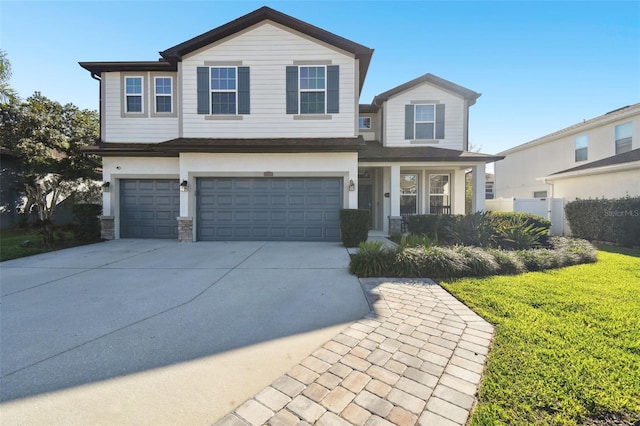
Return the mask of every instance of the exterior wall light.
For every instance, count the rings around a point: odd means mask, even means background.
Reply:
[[[187,180],[183,180],[180,185],[180,191],[185,192],[189,191],[188,190],[188,182]]]
[[[110,191],[110,182],[106,181],[108,182],[104,182],[101,186],[102,192],[105,193]]]
[[[351,192],[355,191],[355,184],[353,180],[351,179],[350,179],[348,188]]]

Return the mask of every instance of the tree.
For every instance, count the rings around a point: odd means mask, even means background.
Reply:
[[[5,103],[9,103],[16,98],[16,94],[14,90],[9,86],[9,80],[12,76],[12,72],[11,65],[9,61],[6,53],[4,50],[0,50],[0,102]]]
[[[3,104],[0,116],[0,133],[3,145],[20,158],[20,169],[16,174],[16,181],[27,199],[25,207],[26,212],[35,204],[42,225],[45,244],[49,245],[53,244],[53,232],[52,223],[57,204],[79,189],[91,187],[99,177],[96,159],[82,153],[81,148],[94,143],[98,137],[99,121],[96,111],[82,110],[71,104],[62,105],[43,96],[37,92],[19,105]]]

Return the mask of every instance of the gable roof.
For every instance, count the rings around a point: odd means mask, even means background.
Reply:
[[[596,117],[570,126],[530,141],[505,150],[498,154],[504,155],[516,152],[542,144],[549,141],[575,133],[589,130],[589,129],[625,118],[636,113],[640,113],[640,103],[634,104],[619,108]]]
[[[439,87],[450,92],[452,92],[461,96],[469,102],[469,106],[473,105],[481,94],[429,73],[428,73],[421,76],[382,93],[376,96],[371,104],[379,106],[390,98],[398,94],[424,83],[428,83]]]
[[[290,16],[265,6],[250,13],[177,45],[158,53],[171,63],[177,63],[185,55],[210,44],[230,36],[265,20],[269,20],[287,27],[345,51],[353,54],[359,61],[360,90],[362,88],[373,52],[374,50]]]
[[[615,166],[635,162],[640,162],[640,148],[638,148],[625,153],[619,154],[599,160],[557,172],[550,175],[549,177],[553,177],[562,174],[587,170],[610,166]]]

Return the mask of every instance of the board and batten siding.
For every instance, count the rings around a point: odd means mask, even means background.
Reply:
[[[182,63],[182,90],[183,96],[182,125],[184,137],[247,138],[312,137],[355,137],[354,125],[357,115],[356,107],[357,89],[356,61],[353,55],[335,49],[271,22],[263,22],[238,34],[185,56]],[[294,119],[295,114],[286,114],[286,67],[300,63],[295,61],[304,61],[305,65],[313,65],[315,60],[320,65],[339,65],[339,113],[327,114],[331,119],[313,119],[309,116],[298,116],[304,119]],[[250,68],[250,113],[231,120],[205,119],[205,115],[197,114],[197,67],[222,65],[226,63]]]
[[[145,102],[144,107],[144,117],[122,117],[123,99],[122,76],[120,72],[109,72],[101,74],[104,87],[103,142],[150,143],[167,141],[178,137],[178,117],[151,117],[148,110],[153,107],[153,89],[150,72],[133,73],[126,74],[144,77]],[[176,78],[175,73],[165,73],[174,76],[174,96],[176,96]]]
[[[392,97],[385,103],[384,122],[385,146],[414,146],[427,144],[442,148],[460,150],[464,150],[465,118],[465,100],[461,97],[426,83],[424,83]],[[405,139],[405,106],[417,101],[437,101],[445,106],[445,138],[436,143],[412,143]]]

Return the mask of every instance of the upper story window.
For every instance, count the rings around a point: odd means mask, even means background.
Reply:
[[[211,114],[236,114],[237,77],[236,72],[238,70],[234,67],[211,67]]]
[[[143,113],[143,77],[135,76],[136,77],[125,77],[125,113]]]
[[[405,105],[405,140],[439,140],[445,138],[445,105],[437,103],[431,104],[414,103],[414,104]]]
[[[173,90],[172,77],[154,77],[155,103],[155,113],[173,113]]]
[[[359,117],[359,129],[363,130],[370,129],[371,129],[371,117]]]
[[[575,138],[575,162],[585,161],[588,159],[588,135],[581,135]]]
[[[325,66],[309,67],[304,67],[299,67],[300,109],[300,114],[325,114],[326,70]]]
[[[298,66],[286,66],[286,114],[321,115],[335,113],[339,113],[339,66],[335,65],[303,65]]]
[[[628,122],[615,126],[615,155],[627,152],[632,150],[632,122]]]
[[[202,67],[197,67],[197,113],[205,115],[233,115],[250,114],[250,68],[245,66],[206,66]],[[233,118],[241,119],[241,116]],[[218,117],[224,120],[225,117]]]

